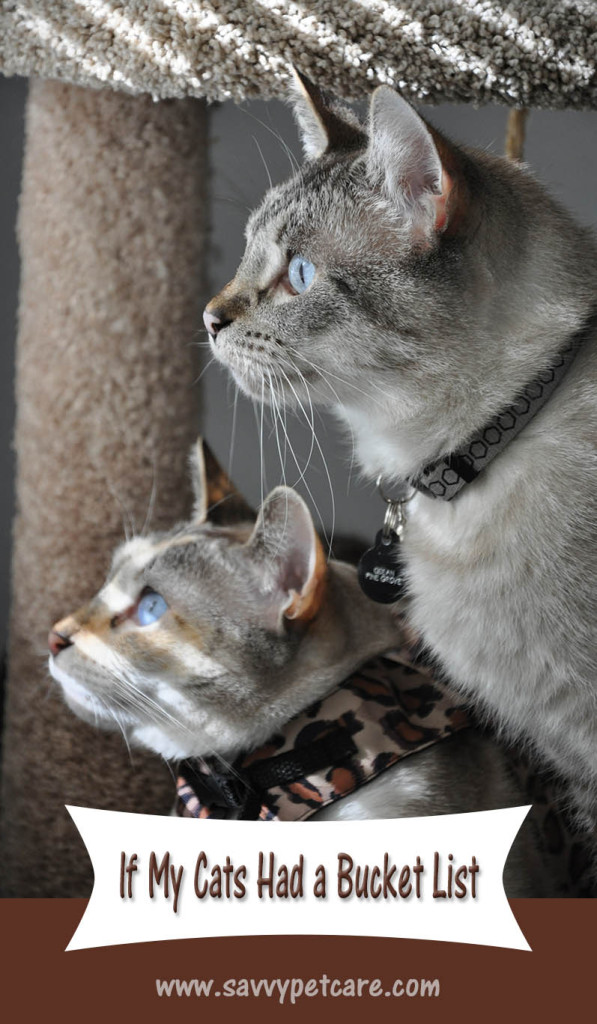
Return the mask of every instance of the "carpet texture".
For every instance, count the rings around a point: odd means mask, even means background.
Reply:
[[[213,100],[284,96],[291,62],[317,82],[348,98],[357,99],[376,84],[386,82],[400,89],[407,97],[427,101],[499,102],[513,106],[590,108],[597,106],[597,4],[592,0],[410,0],[318,0],[295,3],[276,0],[58,0],[5,0],[0,17],[0,69],[7,74],[38,75],[82,84],[150,94],[155,98],[197,96]]]
[[[203,238],[206,127],[204,103],[189,99],[159,103],[107,91],[101,93],[56,83],[33,82],[30,90],[19,229],[22,263],[17,369],[17,515],[14,534],[12,623],[4,746],[2,896],[89,896],[92,875],[84,847],[63,805],[69,803],[122,810],[168,813],[175,794],[171,775],[157,757],[133,752],[131,763],[121,734],[104,734],[80,722],[65,706],[47,672],[46,636],[52,622],[90,597],[104,577],[114,545],[123,537],[123,520],[141,531],[156,483],[152,527],[168,526],[191,508],[185,488],[187,452],[197,433],[195,378]]]

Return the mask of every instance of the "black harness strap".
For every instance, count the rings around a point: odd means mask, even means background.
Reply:
[[[227,817],[229,811],[235,811],[241,820],[251,820],[256,817],[268,790],[277,786],[288,785],[325,768],[339,765],[358,751],[349,731],[338,726],[333,726],[328,733],[309,744],[274,756],[257,760],[241,768],[236,761],[229,772],[223,771],[220,763],[213,758],[202,761],[209,769],[209,774],[201,770],[200,764],[190,759],[181,763],[180,771],[191,785],[201,803],[212,807],[214,817]]]

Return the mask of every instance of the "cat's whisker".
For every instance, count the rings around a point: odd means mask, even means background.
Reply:
[[[232,473],[234,452],[236,438],[237,416],[238,399],[239,393],[238,388],[234,387],[234,392],[233,409],[232,416],[230,442],[228,461],[228,471],[230,475]]]
[[[188,731],[187,727],[168,712],[163,707],[140,688],[135,683],[128,668],[118,661],[112,652],[106,650],[108,663],[104,666],[114,680],[120,693],[132,706],[136,706],[138,710],[142,711],[156,723],[166,722],[184,731]]]
[[[280,459],[283,469],[284,482],[287,486],[287,475],[286,471],[289,441],[287,431],[286,407],[284,401],[282,383],[276,378],[275,371],[272,371],[273,391],[273,398],[275,405],[277,416],[277,422],[282,428],[283,437],[282,440],[282,452]],[[279,443],[279,431],[276,437]],[[280,444],[278,449],[280,453]]]
[[[356,456],[356,443],[354,431],[351,424],[350,427],[350,431],[351,449],[348,470],[348,475],[346,491],[348,497],[352,484],[352,480],[355,466]]]
[[[280,421],[286,429],[287,425],[287,411],[286,406],[283,400],[283,390],[281,382],[278,382],[279,390],[279,404]],[[285,432],[283,445],[284,451],[284,461],[286,466],[287,459],[288,445]]]
[[[356,456],[356,442],[354,430],[351,421],[343,419],[342,424],[344,428],[348,428],[350,440],[350,446],[351,450],[349,463],[346,494],[349,495]],[[324,381],[332,392],[340,408],[342,403],[335,389],[329,381]]]
[[[231,204],[240,209],[241,209],[250,214],[251,212],[251,207],[247,203],[235,198],[236,197],[215,194],[211,197],[213,202],[226,202]]]
[[[311,429],[311,446],[306,460],[305,471],[306,473],[311,461],[316,441],[314,419],[313,415],[310,424],[303,406],[299,399],[296,391],[292,386],[289,379],[286,374],[284,374],[293,391],[296,398]],[[307,396],[311,406],[311,412],[313,413],[313,408],[310,397],[307,384],[303,376],[297,366],[294,364],[293,369],[299,376],[303,382],[306,389]]]
[[[342,404],[340,399],[330,382],[329,378],[331,377],[361,394],[367,398],[371,397],[369,393],[360,388],[346,377],[332,371],[328,368],[324,368],[307,357],[293,346],[286,346],[295,352],[298,357],[312,367],[322,378],[327,385],[332,391],[338,402]],[[370,386],[381,394],[390,401],[394,401],[395,396],[386,391],[377,384],[373,382],[369,382]]]
[[[288,381],[299,406],[310,429],[311,433],[311,445],[306,465],[306,469],[310,464],[317,439],[315,429],[314,415],[312,402],[306,380],[299,369],[295,368],[298,375],[305,388],[306,396],[309,402],[310,412],[310,416],[308,415],[302,402],[296,390],[289,379]]]
[[[130,746],[127,734],[123,724],[116,710],[108,705],[99,697],[101,703],[103,704],[106,710],[116,723],[122,734],[127,750],[131,766],[134,767],[134,763]],[[96,725],[97,723],[97,713],[96,715]]]
[[[331,549],[331,541],[328,536],[324,520],[322,516],[312,491],[305,477],[306,468],[302,471],[290,440],[286,426],[284,426],[284,430],[289,446],[291,453],[300,475],[299,479],[297,483],[302,481],[309,496],[317,515],[326,541]],[[292,385],[284,371],[280,370],[294,392]],[[301,402],[301,407],[306,417],[306,413]],[[310,428],[314,431],[313,424]]]
[[[271,108],[268,107],[267,112],[269,123],[269,129],[273,132],[274,136],[283,148],[295,172],[300,171],[300,162],[288,144],[277,130],[273,127]]]
[[[243,113],[250,117],[268,131],[278,142],[286,154],[290,164],[292,174],[297,173],[300,169],[298,161],[283,138],[272,126],[268,125],[261,119],[245,108],[241,107]]]
[[[123,699],[120,703],[120,707],[130,709],[128,710],[147,713],[147,708],[145,704],[133,690],[129,683],[122,678],[116,671],[107,669],[110,675],[115,684],[117,694],[112,694],[113,700],[118,701],[117,693]],[[152,719],[153,721],[153,709],[151,709]]]
[[[45,692],[42,699],[46,702],[50,697],[51,694],[55,687],[54,681],[51,677],[44,688]],[[38,689],[42,689],[41,683]]]
[[[265,474],[264,459],[263,428],[264,424],[265,386],[264,378],[262,379],[261,394],[260,423],[259,435],[260,453],[260,503],[263,507],[264,497],[264,487],[265,483],[264,478]]]
[[[282,457],[282,453],[278,427],[278,418],[279,414],[277,397],[274,383],[271,372],[267,371],[269,386],[271,395],[273,420],[277,447],[280,463],[282,480],[284,485],[286,485],[286,480],[285,463]]]
[[[269,439],[270,441],[275,432],[275,423],[271,398],[271,386],[270,377],[268,371],[264,370],[264,385],[266,382],[270,393],[270,400],[266,403],[264,403],[264,424],[266,428],[269,426],[269,430],[267,434],[268,441]]]
[[[233,767],[235,766],[222,755],[212,750],[207,751],[207,756],[216,759],[222,766],[226,772],[226,773],[231,775],[235,778],[242,781],[242,775],[238,770]]]
[[[246,189],[242,187],[238,179],[224,170],[220,170],[218,177],[218,182],[225,186],[229,190],[228,193],[217,193],[213,196],[219,200],[226,199],[230,201],[236,200],[240,205],[242,200],[242,204],[247,211],[251,212],[250,204],[251,200],[247,194]]]
[[[327,386],[340,406],[342,402],[336,390],[328,379],[324,370],[311,360],[306,357],[295,350],[300,359],[314,370]],[[303,375],[296,364],[297,363],[293,363],[293,370],[303,378],[306,387],[308,390],[308,385]]]
[[[177,784],[177,777],[173,769],[169,759],[163,756],[162,755],[162,760],[166,767],[175,785]]]
[[[270,190],[273,186],[272,178],[266,161],[261,147],[255,135],[252,135],[252,139],[256,146],[260,156],[265,170],[267,175]]]
[[[369,393],[360,388],[348,379],[338,374],[333,372],[327,368],[325,369],[307,357],[295,347],[286,343],[286,348],[296,354],[300,360],[306,363],[315,370],[332,392],[339,405],[343,404],[337,393],[330,382],[329,377],[332,377],[342,384],[351,388],[370,400],[371,397]],[[395,397],[373,382],[369,382],[371,387],[382,394],[388,400],[393,401]]]
[[[137,687],[128,676],[126,680],[127,685],[132,687],[136,692],[138,697],[145,706],[146,710],[152,710],[157,713],[157,717],[171,724],[184,731],[189,731],[187,727],[158,703]]]
[[[294,462],[299,473],[297,480],[293,482],[292,486],[295,487],[304,480],[305,487],[309,490],[305,477],[306,469],[301,467],[288,432],[286,417],[284,419],[280,418],[280,422],[284,433],[285,443],[289,449]]]
[[[319,452],[327,479],[329,488],[331,501],[332,519],[331,529],[329,539],[324,526],[324,534],[328,543],[328,556],[331,556],[333,540],[335,529],[336,515],[335,500],[331,477],[325,456],[315,430],[313,407],[307,383],[303,375],[297,367],[297,372],[305,387],[310,409],[311,417],[310,419],[291,381],[287,378],[289,384],[311,430],[313,440],[317,447]]]
[[[282,388],[280,383],[278,381],[278,392],[276,396],[278,417],[278,423],[286,426],[287,422],[286,411],[283,401]],[[285,481],[287,484],[288,441],[284,430],[282,433],[282,458],[284,469],[284,475]]]
[[[152,454],[152,485],[146,514],[140,534],[141,537],[144,537],[152,519],[157,492],[157,470],[156,455],[154,451]]]
[[[113,487],[110,480],[106,476],[106,483],[108,490],[120,508],[123,531],[127,543],[136,536],[134,517],[124,502]]]
[[[347,488],[347,495],[350,489],[356,456],[356,443],[354,430],[350,421],[343,422],[343,425],[348,427],[351,443],[351,452],[348,475]],[[303,356],[303,360],[315,370],[322,377],[334,396],[339,406],[343,404],[332,384],[325,377],[324,371],[311,361]],[[303,376],[296,365],[292,366],[298,374]],[[307,386],[305,381],[305,388]]]
[[[309,467],[315,444],[313,437],[313,428],[311,431],[311,445],[304,468],[301,470],[299,463],[292,447],[287,429],[287,424],[286,417],[284,414],[284,420],[283,427],[285,438],[285,446],[289,446],[295,462],[299,471],[299,476],[292,486],[295,487],[300,483],[305,480],[305,475]],[[286,373],[280,368],[280,371],[283,375],[287,382],[288,380]],[[297,370],[293,365],[293,370]],[[280,415],[280,420],[282,423],[282,418]]]
[[[199,375],[192,385],[196,387],[199,385],[203,377],[211,367],[216,361],[216,357],[212,356],[208,363],[204,366]]]
[[[317,372],[329,389],[340,407],[343,404],[335,388],[327,378],[326,372],[314,362],[300,353],[292,346],[286,346],[296,352],[299,357]],[[343,421],[343,426],[347,426],[350,434],[351,450],[347,482],[347,494],[349,494],[356,457],[356,443],[354,430],[350,421]],[[306,392],[309,396],[309,387],[303,375],[296,364],[292,360],[287,360],[294,371],[303,379]],[[352,383],[348,381],[344,382],[348,384]],[[337,378],[342,381],[342,378]]]
[[[278,426],[279,410],[274,380],[272,379],[272,375],[268,370],[268,378],[272,400],[272,409],[274,417],[274,421],[277,445],[281,468],[282,480],[285,487],[287,485],[285,460],[282,457]],[[284,525],[282,533],[282,538],[285,536],[288,522],[288,494],[286,493],[285,499],[286,507]]]

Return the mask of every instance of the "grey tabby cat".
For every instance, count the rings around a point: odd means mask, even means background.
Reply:
[[[308,400],[330,409],[352,429],[361,466],[373,478],[382,473],[388,491],[399,481],[416,481],[429,466],[454,453],[552,367],[578,334],[575,359],[551,397],[521,433],[450,502],[419,493],[412,504],[403,544],[409,585],[408,620],[452,680],[512,739],[524,742],[567,781],[580,822],[594,832],[597,821],[597,687],[595,677],[596,479],[595,470],[596,413],[597,251],[589,233],[574,223],[523,166],[449,143],[388,86],[373,92],[367,124],[302,78],[295,104],[308,161],[287,183],[272,189],[248,222],[246,251],[235,278],[209,303],[204,316],[215,356],[229,367],[241,388],[252,397],[293,406]]]
[[[90,603],[56,624],[49,636],[51,674],[61,686],[66,703],[79,717],[96,726],[122,730],[128,742],[148,748],[170,760],[213,756],[232,760],[241,752],[253,751],[299,712],[328,693],[370,657],[403,643],[403,630],[390,609],[378,609],[361,594],[354,567],[336,560],[327,565],[309,511],[299,495],[285,487],[270,493],[256,519],[220,471],[217,485],[208,488],[201,447],[193,456],[196,505],[192,519],[167,532],[128,541],[116,551],[106,583]],[[391,817],[488,809],[524,804],[501,749],[470,727],[400,762],[351,795],[330,805],[316,816],[324,819]],[[523,829],[509,858],[505,879],[509,896],[546,894],[545,873],[527,829]],[[215,497],[217,503],[210,518],[206,510]]]

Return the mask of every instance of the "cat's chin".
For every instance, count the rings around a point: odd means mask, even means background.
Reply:
[[[50,656],[48,664],[50,675],[59,683],[65,703],[78,717],[89,724],[107,731],[112,731],[118,727],[116,722],[108,713],[105,706],[84,686],[62,669],[58,664],[56,658]]]
[[[233,378],[235,383],[242,393],[252,400],[270,402],[270,390],[267,378],[267,365],[258,361],[254,358],[250,360],[232,344],[218,336],[218,344],[211,343],[211,351],[218,362],[226,368]]]
[[[244,373],[231,367],[229,367],[232,376],[237,386],[242,393],[252,400],[268,401],[269,392],[262,376],[252,372],[248,373]]]
[[[275,398],[272,397],[272,386],[265,372],[256,371],[252,368],[242,371],[228,366],[229,371],[240,391],[252,401],[256,401],[277,408],[282,402],[285,409],[292,410],[299,409],[302,403],[310,407],[317,404],[315,394],[308,392],[297,376],[292,377],[292,391],[285,389],[281,400],[279,389],[274,391]],[[289,371],[285,371],[286,381],[291,377]]]

